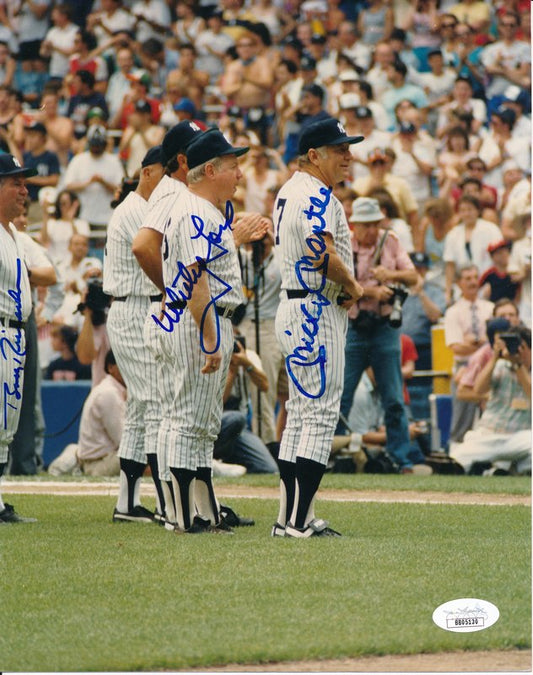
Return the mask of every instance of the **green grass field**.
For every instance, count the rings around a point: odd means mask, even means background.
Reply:
[[[178,536],[154,525],[111,524],[114,498],[34,495],[11,495],[5,486],[3,497],[22,513],[38,517],[38,524],[0,527],[0,598],[3,622],[0,638],[0,670],[17,671],[132,671],[202,667],[211,665],[388,654],[531,647],[530,509],[526,506],[439,505],[358,503],[322,501],[316,511],[344,533],[344,538],[306,541],[271,539],[268,532],[277,512],[276,501],[256,499],[226,500],[240,512],[255,517],[257,526],[238,530],[234,536]],[[529,479],[491,479],[431,477],[359,476],[326,475],[323,487],[378,489],[440,489],[505,494],[529,494]],[[500,609],[500,620],[488,630],[463,634],[446,632],[433,624],[432,613],[443,601],[472,596],[492,602]],[[246,477],[248,485],[276,485],[275,477]]]

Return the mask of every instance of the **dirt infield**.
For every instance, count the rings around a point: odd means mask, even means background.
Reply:
[[[349,672],[356,673],[424,672],[430,673],[477,672],[485,673],[494,672],[531,672],[532,655],[530,650],[505,651],[449,652],[434,654],[402,655],[393,655],[347,659],[315,661],[285,662],[281,663],[257,665],[231,664],[224,667],[204,668],[201,672]]]
[[[531,506],[531,495],[516,495],[469,493],[451,493],[432,491],[401,490],[403,491],[321,489],[318,495],[320,499],[343,502],[411,503],[430,504],[513,505]],[[2,486],[3,492],[11,494],[38,494],[84,496],[116,496],[118,492],[118,480],[102,482],[48,480],[50,481],[13,481],[5,480]],[[217,496],[223,499],[232,498],[247,499],[251,498],[262,499],[278,499],[280,490],[276,487],[255,487],[234,484],[236,485],[217,485]],[[144,482],[141,487],[141,494],[145,496],[155,496],[154,483]]]

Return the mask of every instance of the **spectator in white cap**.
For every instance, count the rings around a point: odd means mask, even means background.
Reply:
[[[339,59],[337,64],[338,74],[335,80],[328,87],[328,105],[327,103],[328,112],[333,116],[338,116],[340,112],[340,104],[339,99],[343,94],[350,93],[357,93],[359,76],[351,63],[347,63],[344,67],[343,60]]]
[[[359,133],[359,124],[355,114],[356,109],[359,105],[360,101],[358,94],[352,92],[342,94],[338,99],[339,115],[340,122],[342,122],[348,134],[355,133]]]
[[[355,390],[365,369],[372,365],[385,412],[385,422],[387,433],[387,450],[401,473],[414,473],[413,463],[409,457],[410,443],[407,417],[403,400],[403,382],[401,368],[400,325],[393,311],[397,314],[399,295],[394,289],[399,285],[411,286],[417,282],[418,276],[413,264],[393,232],[379,228],[384,216],[376,199],[361,197],[354,201],[350,221],[353,230],[352,243],[354,266],[354,275],[363,288],[363,296],[348,310],[349,322],[346,344],[346,361],[340,420],[337,433],[345,433],[344,419],[348,418],[352,404]]]

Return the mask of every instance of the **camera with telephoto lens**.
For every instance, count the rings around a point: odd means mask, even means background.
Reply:
[[[402,308],[405,301],[408,296],[407,290],[401,285],[387,286],[393,291],[393,295],[389,301],[392,306],[392,311],[388,318],[390,326],[396,328],[400,327],[402,323]]]
[[[90,278],[87,282],[87,293],[85,302],[79,303],[76,311],[81,313],[86,309],[90,309],[92,313],[91,317],[93,325],[102,325],[105,321],[105,311],[110,305],[111,297],[103,291],[103,283],[101,279],[97,278]]]
[[[234,338],[233,353],[237,353],[240,351],[239,346],[240,345],[245,351],[246,347],[246,342],[245,337],[240,335],[236,335]]]
[[[517,355],[521,342],[521,338],[519,334],[512,332],[506,333],[500,333],[498,337],[504,342],[508,351],[510,355]]]

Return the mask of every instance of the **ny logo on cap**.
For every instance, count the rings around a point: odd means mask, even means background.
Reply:
[[[340,133],[346,135],[346,132],[344,126],[339,122],[338,121],[337,126],[338,128]]]
[[[22,167],[17,158],[13,156],[13,162],[16,167],[21,168],[23,168]]]

